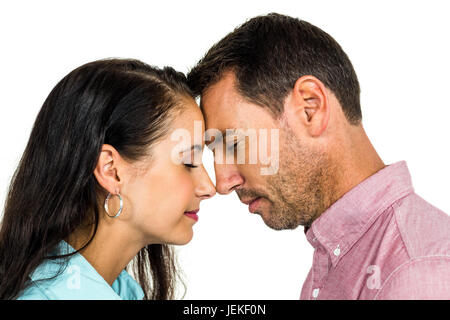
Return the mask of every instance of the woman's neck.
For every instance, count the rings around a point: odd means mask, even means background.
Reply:
[[[130,262],[145,245],[140,239],[129,236],[137,233],[127,230],[127,226],[121,221],[112,219],[108,217],[100,218],[96,233],[94,237],[87,247],[83,249],[80,253],[94,268],[110,286]],[[86,227],[80,228],[70,235],[66,241],[76,250],[81,249],[92,236],[95,227],[92,225]]]

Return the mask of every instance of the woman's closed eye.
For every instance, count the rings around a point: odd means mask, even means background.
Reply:
[[[188,163],[184,163],[184,166],[188,168],[196,168],[199,166],[195,165]]]
[[[198,145],[195,145],[190,148],[188,152],[185,152],[183,157],[182,163],[185,167],[189,169],[193,168],[197,168],[199,163],[201,163],[202,153],[202,147]]]

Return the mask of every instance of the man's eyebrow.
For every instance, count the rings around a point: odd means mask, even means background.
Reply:
[[[214,137],[214,140],[212,141],[205,142],[206,146],[211,149],[212,148],[217,144],[223,142],[224,138],[226,141],[226,137],[228,136],[235,135],[237,130],[238,129],[231,128],[227,128],[229,129],[224,129],[220,131],[221,136],[220,137],[219,139],[216,139],[214,135],[211,137]]]
[[[225,140],[226,142],[226,138],[229,136],[233,137],[233,138],[237,136],[239,131],[239,130],[234,128],[230,128],[228,129],[222,130],[221,133],[223,137]],[[227,133],[228,131],[228,135]]]

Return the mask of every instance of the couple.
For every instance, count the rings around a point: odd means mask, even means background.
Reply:
[[[301,291],[301,299],[450,299],[450,219],[446,214],[429,204],[414,193],[406,162],[385,166],[362,128],[358,80],[350,61],[336,41],[321,29],[303,21],[276,13],[250,19],[213,46],[186,77],[170,68],[159,69],[135,60],[114,59],[91,62],[76,69],[59,82],[49,95],[37,117],[29,141],[13,179],[6,202],[0,237],[0,299],[173,299],[177,273],[171,244],[182,245],[191,241],[201,201],[212,197],[215,193],[226,194],[235,191],[252,212],[259,214],[267,226],[279,230],[304,226],[307,239],[315,249],[313,264]],[[271,142],[268,154],[278,166],[273,174],[261,174],[262,162],[249,163],[252,141],[261,140],[262,136],[240,135],[238,130],[277,130],[279,153],[275,158]],[[201,154],[205,144],[214,151],[216,183],[214,187],[201,162]],[[177,141],[172,133],[180,129],[196,138],[194,123],[201,124],[200,139]],[[211,139],[202,139],[210,128],[222,133]],[[235,161],[217,161],[217,156],[224,153]],[[238,151],[246,157],[244,162],[237,162]],[[194,100],[200,95],[200,109]],[[136,275],[134,280],[125,269]]]

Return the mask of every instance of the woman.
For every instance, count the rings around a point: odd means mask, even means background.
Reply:
[[[174,286],[177,274],[171,244],[184,244],[191,241],[200,201],[215,195],[215,189],[201,163],[202,140],[195,146],[186,139],[183,144],[171,138],[171,133],[178,128],[194,136],[194,120],[203,123],[203,117],[185,81],[185,77],[171,68],[158,69],[135,60],[112,59],[92,62],[75,69],[57,84],[48,97],[38,115],[22,158],[13,178],[7,198],[0,233],[0,299],[174,299]],[[136,281],[127,273],[126,268],[134,270]]]

